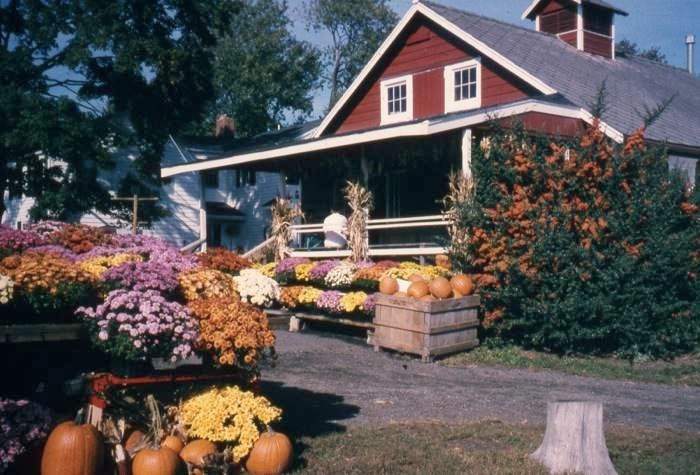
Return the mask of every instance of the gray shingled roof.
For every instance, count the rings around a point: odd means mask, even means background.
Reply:
[[[594,102],[601,85],[606,84],[608,109],[603,116],[603,121],[627,135],[641,126],[645,108],[652,108],[675,95],[674,100],[659,120],[648,129],[646,138],[700,148],[700,80],[684,70],[637,58],[626,58],[608,59],[580,51],[552,35],[535,31],[428,1],[422,1],[425,5],[544,82],[574,104],[588,109]]]

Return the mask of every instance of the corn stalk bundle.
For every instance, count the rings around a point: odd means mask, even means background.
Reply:
[[[274,201],[271,208],[272,221],[271,224],[271,236],[273,240],[272,245],[275,260],[278,261],[283,259],[287,256],[289,247],[288,246],[292,236],[291,226],[296,218],[303,217],[303,214],[299,208],[291,204],[290,200],[278,197]]]
[[[443,216],[449,222],[448,231],[453,248],[459,248],[465,245],[468,240],[468,236],[464,227],[460,226],[460,217],[463,209],[470,209],[473,204],[474,198],[475,183],[472,175],[465,175],[462,173],[454,172],[449,175],[448,192],[442,201],[443,205]]]
[[[348,182],[345,191],[345,197],[351,210],[351,214],[348,220],[348,244],[351,251],[351,259],[355,262],[360,262],[367,259],[369,250],[367,225],[370,212],[373,206],[373,197],[371,192],[358,183]]]

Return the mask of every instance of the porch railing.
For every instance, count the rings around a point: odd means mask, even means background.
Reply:
[[[369,245],[369,257],[406,256],[432,256],[447,253],[447,248],[432,242],[406,242],[404,243],[379,244]],[[368,221],[368,234],[381,230],[408,230],[432,227],[436,228],[449,226],[450,221],[441,215],[423,216],[400,218],[372,219]],[[295,248],[290,252],[293,257],[323,258],[335,258],[350,257],[350,249],[328,249],[320,245],[315,247]],[[292,226],[292,231],[296,238],[303,235],[316,234],[323,235],[323,223],[301,224]]]

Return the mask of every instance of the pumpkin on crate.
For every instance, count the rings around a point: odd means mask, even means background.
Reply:
[[[428,285],[425,281],[421,280],[420,281],[416,281],[411,284],[408,289],[407,294],[410,298],[411,297],[418,299],[430,293],[430,290]]]
[[[469,276],[462,274],[458,274],[451,278],[450,283],[454,292],[462,296],[467,296],[472,294],[474,290],[474,285],[473,281]]]
[[[293,450],[292,443],[286,435],[273,431],[269,427],[267,432],[262,433],[254,445],[245,464],[246,471],[252,475],[278,475],[284,473],[291,465],[293,457]]]
[[[429,285],[430,292],[435,298],[440,299],[444,299],[452,297],[452,288],[449,281],[443,277],[437,277],[431,281]]]
[[[382,294],[391,295],[396,294],[399,290],[399,285],[397,280],[391,277],[385,277],[380,280],[379,289]]]
[[[104,445],[101,433],[93,426],[89,424],[81,424],[74,421],[69,421],[58,425],[50,434],[43,452],[41,464],[41,475],[100,475],[104,460]]]

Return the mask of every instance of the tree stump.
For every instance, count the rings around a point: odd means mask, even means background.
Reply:
[[[552,474],[576,472],[586,475],[612,475],[617,473],[611,461],[606,444],[603,427],[603,406],[601,402],[587,401],[561,401],[548,403],[546,430],[542,444],[530,457],[546,466]]]

